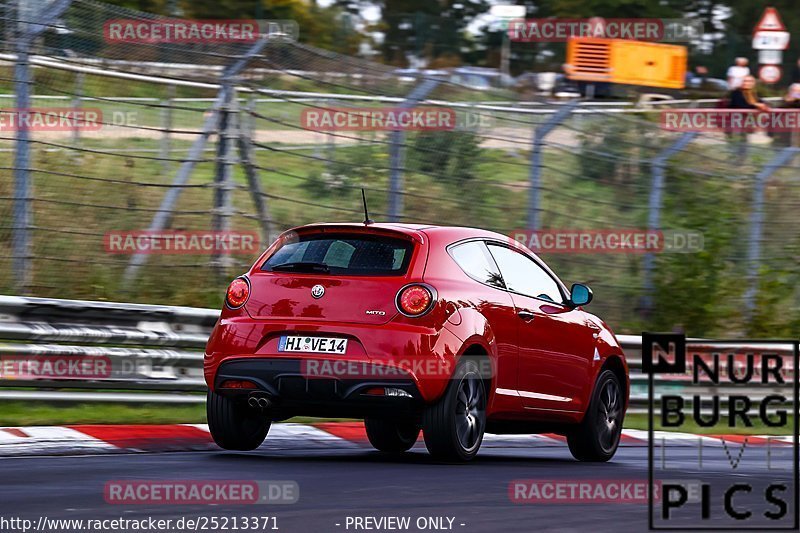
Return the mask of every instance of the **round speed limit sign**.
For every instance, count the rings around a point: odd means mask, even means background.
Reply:
[[[776,83],[781,80],[782,72],[780,66],[774,65],[762,65],[759,70],[759,79],[765,83],[771,84]]]

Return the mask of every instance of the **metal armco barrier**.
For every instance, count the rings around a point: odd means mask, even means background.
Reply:
[[[216,309],[8,296],[0,296],[0,400],[147,403],[201,403],[205,401],[205,384],[202,371],[203,351],[208,336],[219,315]],[[641,373],[641,336],[617,335],[631,370],[631,412],[644,412],[647,405],[647,377]],[[741,351],[745,346],[703,344],[704,350]],[[659,380],[659,385],[667,385],[677,392],[683,388],[681,380]],[[761,389],[750,396],[757,399],[768,391]],[[723,385],[704,391],[710,394],[723,389]],[[32,376],[27,365],[38,365]]]
[[[219,310],[166,306],[5,296],[0,296],[0,399],[63,401],[93,401],[175,403],[200,403],[204,401],[205,384],[202,372],[203,350],[209,334],[219,315]]]

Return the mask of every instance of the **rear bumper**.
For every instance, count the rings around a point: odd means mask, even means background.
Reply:
[[[208,387],[215,391],[220,377],[235,372],[241,379],[256,378],[264,393],[278,394],[277,385],[282,377],[287,383],[300,379],[319,387],[321,382],[337,381],[335,399],[343,400],[351,385],[359,383],[383,383],[386,373],[380,372],[382,368],[398,370],[388,377],[393,384],[403,379],[415,388],[416,396],[426,403],[432,403],[442,395],[454,370],[463,342],[446,328],[436,330],[404,324],[392,324],[379,326],[327,323],[323,325],[313,321],[269,322],[240,318],[221,320],[214,329],[207,345],[204,360],[204,376]],[[288,352],[281,352],[278,346],[281,335],[316,335],[349,339],[346,353],[341,355]],[[315,362],[338,365],[345,364],[369,365],[366,375],[360,367],[355,369],[332,367],[334,379],[325,379],[328,368],[321,366],[322,376],[307,371],[315,369],[303,366]]]
[[[299,359],[251,357],[229,359],[220,364],[214,379],[214,389],[218,394],[245,399],[253,395],[270,399],[275,416],[281,418],[294,416],[345,417],[359,418],[391,414],[392,416],[417,415],[425,404],[414,379],[409,376],[394,375],[391,379],[363,378],[346,379],[323,377],[309,377],[304,365],[308,360]],[[222,386],[226,380],[246,380],[255,384],[258,389],[229,389]],[[404,391],[409,396],[386,396],[367,394],[368,389],[387,388]]]

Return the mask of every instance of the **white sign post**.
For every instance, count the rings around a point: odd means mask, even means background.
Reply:
[[[790,40],[790,35],[782,21],[776,9],[772,7],[767,7],[755,29],[752,42],[753,49],[759,51],[759,79],[765,83],[772,84],[780,81],[782,74],[781,66],[783,50],[788,48]]]
[[[509,22],[518,19],[524,19],[527,11],[526,6],[514,5],[493,5],[490,9],[490,15],[496,19],[500,24],[504,32],[501,51],[501,72],[506,78],[510,76],[510,39],[508,33]]]

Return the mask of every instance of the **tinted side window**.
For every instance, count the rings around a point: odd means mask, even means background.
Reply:
[[[450,249],[451,256],[463,271],[469,276],[477,281],[499,288],[504,288],[502,278],[495,264],[484,243],[480,241],[474,241],[455,246]]]
[[[537,264],[529,258],[515,251],[505,247],[490,244],[489,248],[496,261],[508,289],[524,295],[559,303],[563,302],[563,297],[555,280]]]

